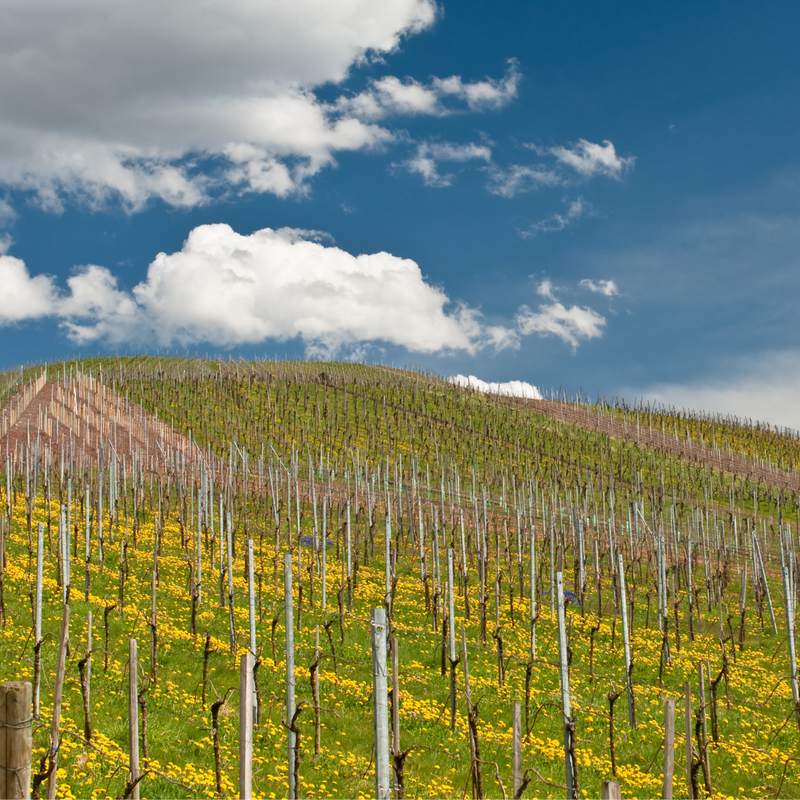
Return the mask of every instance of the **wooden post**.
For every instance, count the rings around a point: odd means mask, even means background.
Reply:
[[[521,705],[519,701],[514,701],[513,707],[512,724],[512,747],[513,751],[512,755],[513,775],[513,797],[517,799],[522,783],[521,735]]]
[[[388,707],[387,694],[387,639],[386,608],[373,608],[371,624],[373,665],[375,774],[376,800],[390,800],[392,794],[390,773]]]
[[[665,703],[664,768],[662,796],[665,800],[672,800],[673,796],[674,754],[675,724],[675,702],[674,698],[666,698]]]
[[[31,762],[32,754],[31,709],[32,687],[30,682],[7,682],[0,685],[0,767],[3,771],[0,775],[0,788],[3,798],[14,800],[30,797]]]
[[[239,737],[239,799],[244,800],[250,800],[252,796],[252,767],[253,745],[253,656],[250,652],[241,655],[240,670]]]
[[[399,705],[399,663],[398,640],[396,630],[392,630],[392,635],[392,711],[391,715],[392,733],[392,748],[395,755],[401,753],[400,746]]]
[[[601,795],[602,800],[621,800],[621,792],[619,783],[615,780],[602,780]]]
[[[685,741],[687,765],[687,773],[688,795],[689,800],[695,800],[692,778],[693,751],[692,744],[692,723],[691,700],[691,681],[685,682],[685,705],[684,709],[685,721]]]
[[[313,694],[315,713],[315,755],[320,755],[321,749],[321,725],[320,702],[320,668],[319,625],[316,625],[315,634],[315,642],[314,661],[315,667],[313,677]]]
[[[710,760],[708,750],[707,716],[706,707],[705,684],[705,670],[702,660],[698,665],[699,695],[699,711],[701,723],[701,753],[699,754],[704,770],[704,779],[708,785],[710,781]],[[710,791],[710,787],[707,785],[707,790]]]
[[[130,782],[132,786],[130,797],[134,800],[139,800],[139,736],[138,713],[138,665],[137,640],[132,638],[129,641],[129,760]]]
[[[60,736],[60,718],[66,660],[66,651],[68,646],[70,610],[69,605],[64,605],[57,666],[54,690],[53,712],[50,741],[52,770],[48,779],[47,800],[55,800],[58,753]]]

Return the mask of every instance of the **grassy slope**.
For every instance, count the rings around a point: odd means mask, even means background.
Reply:
[[[304,477],[310,451],[318,476],[320,447],[323,455],[322,480],[355,488],[357,467],[384,465],[389,456],[391,484],[403,456],[403,482],[429,499],[441,506],[439,491],[445,483],[444,536],[454,533],[450,505],[457,467],[468,533],[474,536],[472,470],[479,500],[484,486],[490,501],[489,638],[483,645],[475,617],[478,602],[477,561],[470,561],[471,621],[465,621],[463,599],[456,599],[456,623],[466,623],[473,694],[480,699],[479,729],[485,762],[494,762],[509,794],[511,700],[524,698],[529,647],[528,602],[509,598],[517,576],[501,555],[501,631],[508,660],[506,685],[497,687],[494,641],[494,535],[508,526],[514,558],[517,521],[512,489],[533,480],[540,488],[536,530],[541,534],[543,506],[552,512],[551,486],[564,506],[578,498],[587,513],[590,537],[598,525],[604,531],[613,496],[621,534],[638,485],[649,522],[674,515],[684,535],[694,506],[704,508],[706,495],[730,537],[730,480],[494,401],[409,377],[351,365],[237,364],[212,365],[165,361],[105,362],[103,377],[226,458],[233,439],[255,459],[273,448],[289,464],[294,444]],[[237,683],[236,660],[227,647],[227,614],[218,608],[218,591],[209,584],[203,594],[196,639],[189,634],[188,568],[181,549],[175,493],[166,514],[159,602],[159,679],[147,694],[150,753],[164,773],[193,787],[190,791],[151,776],[142,785],[143,797],[214,793],[209,711],[200,701],[204,631],[209,629],[216,652],[210,657],[211,698]],[[328,611],[309,606],[307,575],[302,628],[297,632],[298,700],[311,701],[306,669],[313,658],[313,625],[329,621],[340,662],[337,681],[323,628],[322,755],[314,757],[311,708],[299,717],[303,736],[302,795],[349,796],[372,792],[369,609],[381,602],[383,591],[383,500],[378,503],[374,556],[361,557],[352,616],[343,615],[344,642],[340,641],[336,597],[339,576],[335,545],[329,548]],[[469,759],[463,701],[455,734],[447,729],[448,678],[440,676],[440,641],[425,610],[418,561],[406,537],[402,538],[395,612],[401,658],[402,746],[417,746],[405,762],[409,796],[460,796],[467,782]],[[792,707],[787,684],[778,682],[788,669],[784,643],[760,627],[749,598],[747,639],[726,681],[730,706],[720,705],[719,742],[711,751],[713,793],[755,797],[778,788],[786,756],[796,749],[796,731],[790,723],[778,730]],[[709,658],[713,678],[723,666],[716,633],[717,610],[700,605],[707,618],[691,646],[687,644],[685,591],[679,593],[683,645],[658,682],[662,639],[655,625],[655,600],[646,553],[629,571],[635,587],[634,651],[638,728],[628,730],[624,694],[616,706],[618,774],[626,797],[658,793],[663,691],[678,696],[701,658]],[[233,505],[237,541],[236,614],[241,649],[247,624],[241,541],[246,522],[256,543],[263,721],[256,735],[256,787],[263,795],[285,795],[285,738],[280,715],[283,686],[282,586],[275,584],[273,511],[265,494],[246,503],[240,494]],[[601,779],[610,777],[607,693],[624,685],[620,626],[610,602],[607,573],[604,581],[605,613],[593,638],[593,681],[589,676],[590,630],[597,624],[594,601],[571,613],[572,689],[583,791],[598,796]],[[125,617],[111,611],[109,670],[103,673],[100,652],[93,659],[94,722],[103,750],[117,752],[126,745],[126,637],[136,635],[145,672],[150,668],[147,654],[153,501],[143,514],[137,549],[133,548],[130,518]],[[539,771],[525,796],[564,794],[544,781],[563,783],[560,718],[554,625],[545,600],[537,632],[539,660],[531,666],[531,739],[524,747],[524,764]],[[8,613],[1,643],[3,680],[30,675],[27,543],[19,504],[12,527],[5,589]],[[73,648],[68,669],[66,718],[83,727],[76,663],[83,654],[86,611],[95,610],[95,643],[102,634],[102,609],[117,596],[119,543],[126,533],[123,513],[102,573],[93,559],[91,603],[73,600]],[[126,775],[80,743],[64,755],[63,787],[80,794],[119,794]],[[236,693],[220,714],[226,794],[236,791]],[[57,632],[59,616],[54,559],[48,561],[46,630]],[[734,514],[739,524],[753,512],[751,486],[733,485]],[[45,720],[55,658],[55,645],[49,638],[43,647],[47,678],[43,690]],[[778,497],[761,486],[759,514],[774,526]],[[737,626],[738,576],[733,560],[725,600]],[[780,794],[797,795],[800,786],[793,764],[788,763]],[[483,769],[488,795],[500,795],[493,765]],[[784,516],[797,514],[796,498],[782,498]],[[303,508],[303,533],[309,533],[313,516],[307,502]],[[323,371],[340,386],[306,382]],[[348,408],[344,411],[341,379],[349,381]],[[276,662],[272,663],[272,620],[276,619]],[[339,508],[330,538],[341,538]],[[678,769],[676,793],[685,792],[685,780]],[[780,607],[780,588],[772,585],[773,601]],[[426,529],[433,529],[431,510],[426,509]],[[42,747],[47,735],[39,729],[35,740]],[[366,508],[358,523],[364,540]],[[563,527],[556,503],[555,527]],[[540,557],[550,557],[540,540]]]

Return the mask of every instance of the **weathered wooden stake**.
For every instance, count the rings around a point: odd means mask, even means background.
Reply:
[[[252,767],[253,745],[253,656],[250,652],[241,655],[240,673],[239,734],[239,799],[244,800],[252,800]]]
[[[14,800],[30,798],[32,744],[31,719],[31,709],[32,687],[30,682],[7,682],[0,685],[0,790],[3,798]]]
[[[512,724],[512,743],[513,791],[513,797],[518,798],[522,782],[521,736],[521,705],[519,701],[514,701],[513,707]]]
[[[139,788],[139,736],[138,713],[138,673],[137,640],[132,638],[129,642],[129,763],[130,781],[132,788],[129,796],[134,800],[139,800],[140,795]]]
[[[672,800],[673,796],[674,754],[675,724],[675,698],[667,698],[665,701],[665,723],[664,746],[664,768],[662,794],[663,800]]]
[[[66,661],[66,653],[68,645],[70,609],[69,605],[64,605],[57,666],[54,690],[53,711],[50,742],[50,772],[48,780],[47,800],[55,800],[58,753],[60,738],[60,719]]]
[[[691,681],[685,682],[685,700],[684,705],[685,727],[685,741],[687,765],[687,773],[688,795],[689,800],[695,800],[694,786],[692,779],[693,758],[692,735],[691,689]]]

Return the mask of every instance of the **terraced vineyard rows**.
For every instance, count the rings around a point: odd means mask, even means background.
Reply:
[[[108,359],[48,367],[48,379],[3,441],[0,678],[39,681],[40,705],[34,732],[33,780],[42,794],[52,780],[58,797],[105,797],[133,793],[128,774],[128,641],[135,637],[139,650],[139,736],[142,797],[235,796],[239,790],[238,672],[242,654],[254,650],[258,714],[252,733],[254,796],[285,797],[289,790],[283,555],[292,557],[298,740],[297,797],[360,797],[375,794],[370,610],[385,606],[389,616],[392,791],[396,797],[513,796],[512,729],[513,701],[522,704],[522,797],[567,795],[600,796],[601,780],[617,778],[625,797],[658,795],[662,789],[665,698],[678,699],[674,794],[687,797],[691,773],[697,796],[795,796],[799,793],[797,675],[791,666],[800,510],[791,472],[782,484],[768,468],[687,445],[664,432],[636,440],[617,411],[538,401],[526,405],[470,392],[426,376],[355,365]],[[56,771],[48,778],[54,682],[66,594],[71,621]],[[775,448],[774,464],[795,445],[777,436],[735,431],[727,421],[725,435]],[[682,702],[687,681],[691,686],[692,771],[687,771]],[[36,567],[42,552],[42,627],[35,629]],[[560,648],[558,597],[567,598]],[[700,705],[699,665],[706,704]]]

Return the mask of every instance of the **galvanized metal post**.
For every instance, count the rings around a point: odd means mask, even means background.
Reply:
[[[555,575],[555,584],[559,650],[560,668],[560,681],[562,701],[562,718],[567,796],[568,800],[575,800],[572,755],[571,708],[570,700],[568,660],[567,649],[564,598],[563,571],[558,571]]]
[[[326,610],[327,601],[326,578],[327,533],[327,497],[323,497],[322,518],[322,587],[321,610]]]
[[[620,601],[622,619],[625,663],[629,726],[636,727],[635,710],[635,704],[631,676],[631,658],[627,608],[625,573],[622,553],[618,550],[617,554],[618,580],[619,585],[621,602]]]
[[[784,596],[790,664],[792,693],[794,709],[797,724],[800,726],[800,693],[798,689],[798,675],[796,655],[794,594],[791,583],[790,569],[787,565],[782,568],[783,578]]]
[[[35,632],[34,636],[36,649],[35,658],[40,668],[41,662],[42,622],[42,594],[43,572],[43,551],[44,523],[39,523],[37,535],[37,556],[36,579],[35,612]],[[33,689],[33,715],[35,719],[39,719],[40,713],[40,690],[41,670],[37,668]]]
[[[255,604],[254,579],[254,563],[253,540],[248,537],[247,544],[248,584],[250,651],[255,661],[257,652],[256,631]],[[253,683],[253,719],[258,720],[258,701],[255,689],[255,683]]]
[[[387,636],[386,611],[383,607],[373,609],[372,614],[373,696],[374,694],[374,723],[376,800],[389,800],[391,796],[389,734],[387,689],[388,685],[387,660]]]
[[[138,671],[137,640],[132,638],[129,641],[129,755],[129,762],[130,782],[135,784],[131,790],[130,797],[134,800],[139,800],[140,795],[139,788],[139,736],[138,713]]]
[[[448,623],[449,645],[450,675],[451,709],[451,730],[455,730],[457,701],[456,692],[456,654],[455,631],[454,600],[454,590],[453,586],[454,576],[453,551],[452,548],[447,548],[447,555],[448,583]]]
[[[291,553],[285,553],[284,559],[285,615],[286,652],[286,712],[287,724],[291,725],[296,710],[295,697],[294,638],[292,558]],[[297,787],[295,786],[294,767],[296,755],[296,734],[289,729],[287,738],[288,744],[289,800],[296,800]]]

